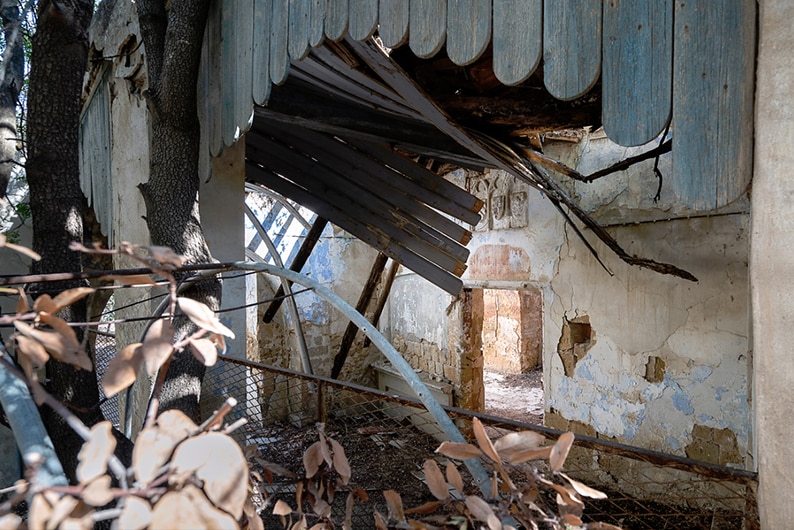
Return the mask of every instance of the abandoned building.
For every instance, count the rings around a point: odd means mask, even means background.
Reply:
[[[788,412],[794,404],[789,346],[792,246],[791,213],[792,119],[789,100],[794,77],[792,7],[784,0],[661,2],[435,0],[274,2],[213,2],[202,61],[199,116],[202,124],[201,219],[213,256],[221,262],[250,261],[297,269],[361,311],[448,405],[481,412],[485,405],[484,366],[515,375],[542,368],[545,426],[758,474],[761,525],[781,529],[794,515],[786,463],[794,456]],[[111,245],[149,240],[137,185],[148,178],[145,57],[132,2],[103,2],[95,18],[81,137],[83,188]],[[274,276],[227,274],[223,307],[245,307],[222,315],[238,336],[229,345],[229,356],[371,386],[401,377],[380,350],[325,298]],[[117,317],[147,316],[156,305],[143,290],[116,293]],[[117,346],[138,341],[143,325],[117,328]],[[276,382],[259,381],[252,400]],[[147,399],[148,390],[137,384],[135,401]]]

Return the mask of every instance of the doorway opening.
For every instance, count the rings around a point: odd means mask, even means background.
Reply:
[[[485,399],[485,413],[527,423],[543,424],[544,407],[542,365],[543,337],[542,331],[543,299],[539,288],[525,288],[520,290],[500,289],[482,289],[483,307],[482,316],[483,380]]]

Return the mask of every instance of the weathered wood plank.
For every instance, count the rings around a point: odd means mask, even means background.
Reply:
[[[378,21],[378,0],[349,0],[349,22],[348,33],[350,37],[356,40],[364,40],[370,37],[374,32],[377,27]]]
[[[325,17],[325,34],[327,38],[333,41],[339,40],[345,36],[348,28],[348,0],[328,0],[327,9]]]
[[[496,77],[505,85],[515,85],[525,81],[538,66],[542,53],[542,0],[493,0],[493,66]]]
[[[312,0],[310,10],[310,20],[309,43],[311,47],[318,47],[323,43],[325,36],[324,32],[325,22],[328,0]]]
[[[365,186],[360,185],[330,167],[292,150],[276,140],[262,135],[256,130],[249,133],[255,141],[248,144],[249,157],[265,167],[285,176],[307,190],[323,198],[329,203],[343,205],[349,214],[376,228],[395,240],[409,242],[408,247],[436,265],[458,276],[464,272],[468,250],[433,230],[407,212],[398,208],[382,196]],[[448,251],[456,247],[454,256]]]
[[[360,314],[365,315],[378,286],[381,283],[384,269],[389,258],[383,253],[379,253],[376,257],[372,266],[368,279],[364,285],[361,293],[356,305],[356,309]],[[331,373],[331,377],[335,379],[339,377],[358,331],[358,326],[351,321],[348,324],[341,340],[339,349],[334,359]]]
[[[221,47],[222,57],[221,61],[222,79],[237,79],[238,62],[238,54],[236,34],[237,14],[240,4],[234,0],[223,0],[221,18],[222,30]],[[221,85],[222,89],[221,112],[220,116],[222,123],[222,141],[225,146],[234,144],[236,129],[235,100],[237,95],[236,84],[226,82]]]
[[[262,105],[267,102],[272,84],[270,78],[270,48],[271,26],[272,0],[255,0],[254,15],[252,72],[252,93],[254,102],[258,105]]]
[[[430,203],[443,201],[443,197],[437,197],[434,192],[388,168],[366,154],[350,148],[326,135],[300,128],[271,123],[267,125],[267,131],[308,154],[336,172],[342,174],[356,185],[375,191],[401,212],[412,216],[426,225],[423,230],[438,241],[437,246],[458,259],[465,261],[469,253],[465,248],[452,242],[464,245],[471,239],[471,232],[433,209],[425,206]]]
[[[289,0],[272,0],[271,34],[270,41],[270,75],[272,83],[277,85],[282,83],[286,80],[289,69],[288,31],[289,33]]]
[[[410,0],[380,0],[379,9],[379,34],[385,46],[391,48],[395,48],[405,43],[408,39],[409,13]]]
[[[235,125],[242,134],[250,127],[253,115],[252,81],[253,63],[253,40],[254,2],[238,2],[236,6],[236,44],[237,48],[236,73],[235,77],[236,83],[234,109],[235,107]]]
[[[451,294],[458,294],[462,287],[462,280],[414,252],[407,243],[410,239],[393,237],[363,222],[359,210],[355,209],[352,215],[315,194],[280,177],[272,171],[252,164],[246,164],[247,175],[254,180],[298,202],[359,238],[364,242],[384,253]]]
[[[669,122],[672,105],[672,68],[673,0],[637,0],[629,2],[610,0],[604,3],[603,18],[602,105],[602,117],[604,129],[611,140],[626,147],[645,144],[658,136]]]
[[[448,57],[457,65],[467,65],[479,58],[488,46],[491,36],[491,0],[448,0],[447,15],[447,27],[446,48]]]
[[[444,44],[446,36],[447,10],[447,0],[411,0],[409,18],[409,45],[414,54],[421,58],[427,58],[436,54]]]
[[[717,208],[729,203],[745,192],[752,175],[754,61],[755,46],[756,2],[752,0],[733,0],[716,3],[708,0],[692,0],[686,2],[676,1],[673,85],[673,165],[672,186],[680,200],[688,206],[699,209]]]
[[[298,60],[302,59],[308,54],[309,48],[310,18],[311,0],[289,0],[288,45],[289,55],[292,60]]]
[[[544,82],[547,89],[552,95],[561,100],[570,100],[585,94],[596,82],[600,73],[601,59],[601,32],[602,4],[601,0],[544,0]]]
[[[217,3],[211,2],[211,9],[207,24],[207,55],[208,95],[206,119],[206,125],[208,133],[207,140],[210,152],[214,156],[219,156],[223,148],[223,118],[222,103],[223,99],[222,32],[222,6]]]

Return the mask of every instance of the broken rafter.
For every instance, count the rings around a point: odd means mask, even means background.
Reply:
[[[364,286],[356,306],[356,310],[363,315],[370,303],[377,287],[381,280],[383,271],[389,258],[384,253],[379,253],[376,258],[371,269],[370,274]],[[335,379],[339,377],[349,352],[359,328],[352,321],[349,322],[342,339],[338,353],[335,357],[331,373],[331,377]]]
[[[692,281],[698,281],[692,274],[671,264],[660,263],[650,259],[629,255],[608,232],[591,217],[551,179],[525,158],[518,155],[508,146],[488,136],[480,135],[462,128],[429,99],[422,89],[373,41],[361,42],[347,41],[370,67],[375,72],[388,84],[408,101],[412,102],[418,112],[439,129],[475,155],[544,192],[564,215],[563,204],[622,260],[629,264],[653,270],[660,273],[673,275]],[[578,234],[586,244],[589,250],[595,254],[595,250],[577,228]]]

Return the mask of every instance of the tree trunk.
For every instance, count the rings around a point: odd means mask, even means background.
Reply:
[[[204,263],[213,261],[203,235],[200,223],[198,200],[199,183],[198,170],[199,140],[199,124],[197,112],[197,84],[203,37],[210,0],[182,0],[171,2],[168,10],[163,0],[139,0],[137,4],[140,27],[145,46],[149,86],[146,96],[151,115],[150,168],[149,181],[140,186],[147,209],[146,219],[152,244],[170,247],[187,258],[187,263]],[[186,350],[177,355],[170,367],[161,398],[161,409],[178,408],[195,419],[199,417],[198,401],[205,368]],[[203,302],[216,311],[219,307],[221,290],[220,279],[210,279],[196,284],[181,294]],[[177,336],[187,333],[190,327],[186,322],[176,323]]]
[[[89,0],[74,0],[62,3],[55,0],[40,0],[38,7],[37,29],[32,39],[30,85],[28,104],[28,149],[26,173],[30,191],[30,204],[32,215],[33,247],[43,258],[32,266],[34,273],[77,272],[81,271],[81,255],[68,249],[70,241],[83,241],[83,215],[85,200],[80,188],[78,135],[83,77],[86,69],[88,47],[87,30],[93,12],[93,3]],[[98,407],[99,397],[96,374],[52,360],[47,364],[48,389],[57,399],[65,403],[88,425],[104,419]],[[42,416],[67,474],[73,480],[77,461],[76,456],[83,441],[49,407],[43,407]],[[52,296],[65,289],[78,286],[81,282],[63,282],[34,285],[30,292],[35,296],[46,292]],[[66,308],[58,315],[69,321],[86,321],[86,308],[84,300]]]
[[[14,166],[18,136],[16,114],[17,100],[23,84],[24,66],[24,49],[20,27],[20,14],[17,0],[1,0],[0,5],[0,18],[2,18],[4,36],[6,45],[3,55],[2,70],[0,77],[0,198],[4,197]]]

